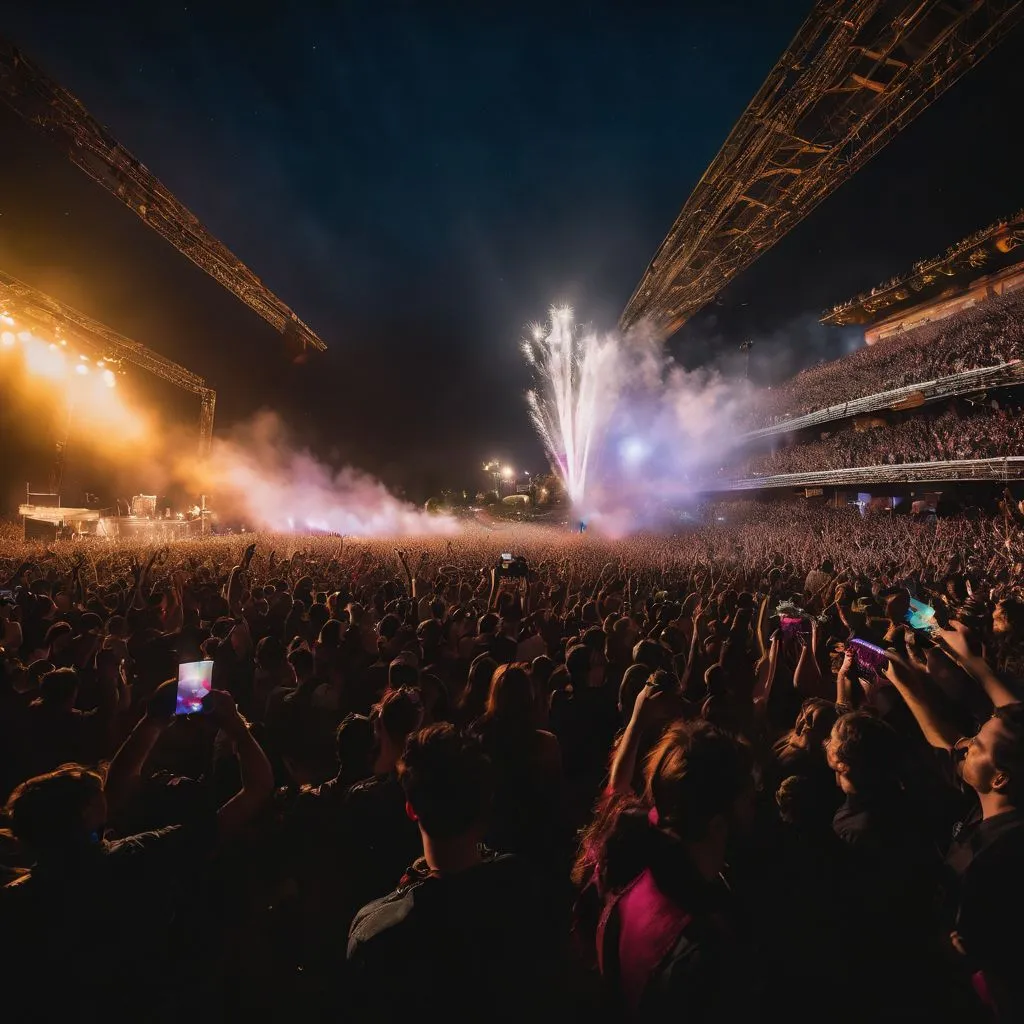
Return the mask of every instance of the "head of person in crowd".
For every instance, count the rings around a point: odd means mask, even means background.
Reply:
[[[423,704],[420,694],[414,689],[406,687],[387,691],[371,712],[370,719],[373,727],[374,743],[374,774],[381,775],[394,771],[403,751],[407,737],[421,725],[423,717]]]
[[[821,751],[830,736],[838,717],[838,712],[834,703],[822,698],[808,698],[803,702],[792,730],[786,738],[787,745],[795,749]]]
[[[420,680],[420,670],[418,660],[415,655],[410,652],[403,652],[390,663],[388,674],[388,689],[393,690],[418,687]]]
[[[992,632],[1003,640],[1018,641],[1024,639],[1024,601],[1015,597],[1006,597],[997,602],[992,617]]]
[[[606,669],[606,660],[602,649],[579,643],[568,651],[566,657],[566,665],[574,691],[580,691],[590,688],[601,687],[604,681]]]
[[[491,683],[497,664],[489,654],[479,654],[471,663],[465,688],[458,702],[459,711],[463,722],[468,723],[484,712],[489,695]]]
[[[983,799],[1007,808],[1020,809],[1024,803],[1024,703],[1012,703],[997,708],[974,736],[962,743],[959,749],[961,778]]]
[[[68,667],[61,667],[48,672],[40,678],[38,703],[49,709],[69,712],[74,708],[79,688],[78,674],[75,669]]]
[[[623,676],[619,691],[618,707],[624,723],[629,721],[638,695],[652,675],[652,671],[642,664],[633,664],[628,668]]]
[[[64,862],[84,856],[99,843],[107,814],[102,777],[98,772],[79,765],[66,765],[45,774],[27,780],[19,784],[8,799],[6,811],[14,836],[28,848],[39,863],[51,864]]]
[[[500,665],[495,669],[492,679],[484,719],[507,731],[528,732],[536,727],[534,692],[529,664],[520,662],[506,665]]]
[[[428,866],[441,873],[458,871],[479,861],[478,847],[485,834],[492,796],[491,770],[477,739],[461,733],[450,724],[434,724],[410,735],[398,768],[399,780],[405,795],[408,816],[419,826]]]
[[[840,716],[833,725],[825,747],[828,765],[836,773],[837,783],[845,794],[882,795],[899,790],[902,778],[904,752],[897,733],[890,725],[877,716],[867,711],[853,711]]]
[[[629,798],[613,801],[586,834],[574,876],[581,882],[593,870],[606,892],[619,890],[647,868],[677,876],[679,870],[709,882],[721,871],[731,844],[751,831],[755,797],[751,757],[748,749],[730,735],[705,722],[672,724],[647,756],[644,801]]]
[[[345,785],[350,785],[369,777],[373,770],[374,727],[369,717],[350,712],[339,724],[335,736],[335,743],[338,766],[337,778]]]
[[[313,653],[306,647],[300,646],[290,651],[286,659],[292,673],[295,686],[301,686],[313,678],[315,674],[315,665]]]
[[[645,639],[635,645],[632,654],[633,664],[645,666],[650,672],[664,666],[665,650],[656,641]]]

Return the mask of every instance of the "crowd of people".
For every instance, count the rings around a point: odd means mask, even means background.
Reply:
[[[1019,409],[1004,402],[971,407],[964,403],[952,403],[945,409],[901,416],[893,422],[878,422],[867,425],[852,424],[809,441],[790,445],[745,459],[740,465],[722,469],[730,477],[764,476],[911,463],[1021,456],[1024,452],[1024,420]]]
[[[949,317],[859,349],[844,357],[809,368],[783,383],[758,392],[750,408],[749,429],[757,429],[863,397],[975,369],[993,366],[1024,358],[1024,289],[993,298]]]
[[[528,525],[407,542],[265,535],[181,540],[161,549],[102,540],[35,545],[0,534],[0,759],[4,1002],[13,1019],[260,1019],[637,1020],[1021,1020],[1024,801],[1024,541],[1013,501],[996,513],[931,523],[785,504],[716,504],[685,532],[610,540]],[[212,661],[212,686],[198,713],[176,714],[179,665]]]

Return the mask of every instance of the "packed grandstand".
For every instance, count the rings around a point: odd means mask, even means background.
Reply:
[[[855,483],[861,485],[900,482],[891,467],[929,465],[903,481],[1016,479],[1022,471],[1014,461],[1024,454],[1020,390],[1024,375],[1024,275],[1017,266],[999,275],[999,284],[979,301],[974,287],[969,303],[945,316],[953,289],[915,312],[916,325],[899,333],[892,333],[844,357],[812,367],[780,385],[759,391],[750,406],[743,442],[719,473],[724,485],[747,488],[760,482],[767,486]]]

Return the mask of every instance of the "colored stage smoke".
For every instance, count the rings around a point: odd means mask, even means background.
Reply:
[[[179,465],[178,474],[193,492],[211,494],[221,518],[239,519],[251,528],[285,532],[327,532],[358,536],[447,534],[455,531],[456,523],[447,517],[431,515],[393,496],[380,481],[352,467],[336,469],[292,444],[278,415],[265,411],[248,423],[233,430],[228,438],[215,438],[208,464],[196,468],[193,458]]]

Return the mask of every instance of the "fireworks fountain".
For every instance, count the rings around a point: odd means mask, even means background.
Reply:
[[[523,342],[524,355],[537,374],[537,385],[526,394],[531,418],[574,507],[579,510],[585,509],[588,477],[593,456],[607,425],[610,403],[608,370],[615,357],[614,342],[577,329],[571,307],[552,307],[547,325],[531,324],[531,337]]]
[[[746,381],[728,381],[712,370],[686,371],[666,353],[657,335],[642,325],[625,336],[613,331],[603,334],[576,326],[571,307],[553,307],[546,324],[533,324],[521,347],[536,377],[535,387],[526,393],[531,419],[572,504],[575,516],[595,523],[602,532],[622,533],[654,522],[695,499],[737,440],[736,416],[749,397]]]

